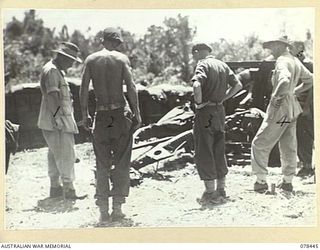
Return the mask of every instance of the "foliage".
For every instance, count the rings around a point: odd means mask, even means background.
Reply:
[[[38,81],[42,65],[52,56],[51,50],[57,45],[57,41],[54,37],[54,31],[44,27],[42,20],[36,18],[34,9],[26,12],[23,23],[14,18],[11,22],[8,23],[4,31],[4,54],[5,72],[10,74],[10,78],[15,82],[21,82]]]
[[[152,25],[148,28],[146,33],[140,39],[134,34],[119,27],[125,42],[117,49],[127,55],[131,61],[135,81],[145,84],[159,84],[164,83],[181,84],[185,84],[189,82],[192,75],[194,64],[192,64],[191,51],[192,42],[196,34],[196,28],[190,26],[189,20],[189,16],[183,16],[179,14],[176,18],[165,18],[161,26]],[[102,30],[95,35],[87,37],[78,30],[74,30],[69,36],[68,26],[64,25],[60,31],[44,27],[43,20],[37,18],[35,10],[30,10],[25,12],[25,16],[22,22],[13,17],[12,21],[7,24],[4,30],[4,52],[5,72],[10,74],[10,80],[12,84],[23,82],[38,82],[41,68],[53,55],[52,50],[56,48],[61,41],[71,41],[79,46],[81,53],[81,58],[84,59],[90,54],[101,49],[100,39],[102,36]],[[229,41],[222,39],[211,43],[213,50],[212,54],[218,59],[225,61],[236,61],[261,60],[267,56],[261,45],[263,43],[256,34],[252,34],[239,41]],[[71,77],[81,77],[82,65],[77,63],[68,73]]]
[[[190,59],[191,43],[196,31],[195,29],[190,27],[187,16],[178,15],[177,18],[169,18],[164,20],[164,27],[152,25],[148,29],[146,34],[145,34],[142,46],[143,46],[145,51],[148,56],[147,67],[148,72],[151,72],[158,77],[169,78],[165,75],[170,72],[178,78],[185,82],[189,81],[191,72],[190,71]]]
[[[224,39],[220,39],[220,40],[211,44],[213,50],[212,54],[218,59],[225,61],[236,61],[263,60],[267,56],[266,52],[262,49],[262,43],[256,34],[252,34],[245,37],[243,41],[234,42],[232,41],[230,42]]]

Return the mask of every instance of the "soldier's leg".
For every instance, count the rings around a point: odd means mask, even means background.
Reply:
[[[64,183],[68,183],[67,182],[71,183],[74,181],[75,177],[74,165],[75,161],[75,156],[74,143],[75,145],[74,139],[74,135],[73,133],[69,133],[61,132],[60,135],[61,140],[60,138],[61,143],[60,148],[61,146],[61,154],[60,161],[58,164],[58,170],[59,168],[61,174],[61,178]]]
[[[296,134],[296,121],[293,121],[287,126],[279,140],[279,145],[281,160],[283,178],[283,182],[291,184],[287,191],[292,191],[292,180],[296,170],[297,145]]]
[[[115,150],[114,160],[115,164],[115,168],[113,169],[111,174],[113,187],[111,193],[113,197],[113,202],[112,207],[113,205],[112,219],[115,220],[121,219],[125,216],[122,212],[121,207],[124,202],[125,204],[125,198],[129,195],[130,183],[130,172],[131,162],[132,146],[133,140],[131,128],[132,122],[129,118],[125,118],[125,122],[126,124],[124,133],[120,136],[119,140],[115,143],[114,152]]]
[[[48,155],[47,153],[48,165],[50,166],[48,169],[48,174],[50,178],[51,186],[51,187],[55,187],[60,186],[60,176],[59,171],[57,167],[53,152],[52,151],[49,147],[48,149]]]
[[[96,195],[95,193],[96,204],[99,208],[100,212],[100,221],[104,222],[108,221],[109,217],[109,207],[110,179],[109,181],[110,175],[110,171],[112,164],[112,159],[110,143],[107,137],[106,139],[105,124],[102,122],[95,122],[95,128],[93,132],[93,145],[96,158]]]
[[[301,115],[298,117],[297,124],[296,132],[297,136],[297,145],[298,155],[300,162],[302,162],[303,166],[297,174],[299,176],[305,176],[309,175],[313,173],[312,164],[313,145],[314,143],[314,123],[312,119],[310,119],[310,116],[303,116]]]
[[[217,179],[217,173],[215,159],[213,149],[214,141],[214,137],[213,133],[212,128],[208,127],[206,121],[207,115],[205,111],[199,111],[195,118],[193,130],[194,137],[195,155],[195,161],[198,173],[201,180],[206,181],[211,181]]]
[[[215,133],[214,142],[214,147],[213,145],[214,150],[214,154],[217,171],[217,190],[221,196],[226,196],[225,187],[225,182],[226,176],[228,172],[227,163],[225,155],[225,133],[221,131]]]
[[[72,133],[68,133],[62,132],[60,133],[61,143],[61,155],[60,160],[58,164],[58,168],[59,168],[62,181],[63,182],[64,196],[67,199],[77,199],[83,198],[86,196],[77,196],[76,193],[73,183],[75,179],[75,172],[74,168],[75,162],[74,139],[74,134]]]
[[[46,142],[48,146],[48,152],[47,156],[48,162],[48,175],[50,179],[50,197],[54,198],[57,197],[62,196],[62,188],[60,184],[60,172],[58,168],[57,162],[59,161],[60,147],[60,139],[59,132],[57,131],[50,131],[42,130],[43,135]]]
[[[214,130],[212,125],[207,121],[210,120],[210,112],[207,110],[202,110],[197,113],[195,118],[193,130],[194,134],[195,156],[195,160],[196,166],[200,179],[204,182],[205,190],[202,195],[201,199],[198,199],[198,201],[201,205],[205,205],[215,201],[219,194],[216,191],[216,180],[218,177],[217,168],[213,146],[215,145]]]
[[[272,121],[265,119],[262,123],[260,128],[257,133],[252,142],[251,155],[251,162],[253,174],[257,175],[257,183],[263,184],[266,183],[266,179],[268,172],[267,168],[268,166],[268,161],[269,155],[272,149],[276,143],[279,139],[287,125],[288,124],[278,124],[274,121]]]

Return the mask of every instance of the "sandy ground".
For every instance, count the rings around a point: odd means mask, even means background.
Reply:
[[[254,176],[252,176],[250,166],[230,166],[227,181],[227,198],[219,205],[203,208],[195,201],[203,193],[203,185],[197,174],[194,164],[187,162],[171,162],[170,169],[161,169],[162,164],[147,167],[153,173],[157,167],[157,174],[152,174],[144,178],[141,184],[132,188],[127,203],[122,207],[128,218],[118,223],[112,223],[107,226],[114,227],[200,227],[206,226],[215,227],[231,226],[236,227],[257,226],[261,227],[274,226],[284,227],[291,226],[315,226],[317,221],[316,206],[316,186],[314,182],[314,177],[303,179],[296,177],[293,182],[295,191],[289,194],[277,189],[275,195],[258,194],[253,191]],[[60,199],[49,199],[49,180],[47,176],[47,148],[19,152],[11,158],[10,168],[6,180],[6,202],[5,225],[8,230],[29,229],[93,228],[99,226],[97,223],[99,214],[93,198],[95,193],[93,169],[94,165],[94,154],[90,143],[76,145],[76,152],[81,161],[75,165],[76,171],[76,177],[75,186],[78,194],[88,194],[87,199],[74,201],[64,201]],[[280,168],[270,169],[269,183],[278,183],[281,179]]]

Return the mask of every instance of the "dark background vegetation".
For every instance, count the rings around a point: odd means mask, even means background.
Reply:
[[[190,25],[188,16],[183,16],[179,14],[176,18],[165,18],[161,26],[151,25],[143,36],[138,38],[135,34],[120,27],[125,43],[118,49],[131,58],[135,81],[150,85],[155,85],[163,83],[186,84],[189,82],[193,69],[190,50],[197,31],[196,28]],[[18,83],[34,82],[38,82],[41,68],[53,55],[52,49],[54,49],[63,41],[70,41],[78,45],[81,51],[81,56],[83,60],[91,53],[100,49],[101,47],[99,40],[101,36],[101,32],[97,32],[96,36],[85,37],[79,30],[75,30],[69,35],[68,26],[64,25],[61,30],[51,29],[44,26],[42,19],[38,18],[35,10],[29,10],[25,12],[24,20],[18,20],[14,17],[6,26],[4,30],[4,52],[5,72],[9,77],[11,86]],[[251,34],[243,39],[242,41],[232,42],[222,39],[216,41],[212,41],[213,54],[217,59],[221,59],[225,61],[237,61],[260,60],[266,57],[265,51],[261,47],[262,42],[256,34]],[[82,66],[81,64],[69,70],[68,75],[72,77],[80,77]]]

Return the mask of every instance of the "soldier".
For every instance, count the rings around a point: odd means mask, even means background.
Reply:
[[[268,186],[266,178],[268,173],[267,168],[269,154],[274,145],[279,141],[283,179],[279,187],[283,190],[291,192],[293,190],[292,181],[296,168],[297,145],[296,138],[296,122],[297,118],[302,111],[301,107],[296,97],[302,92],[312,87],[312,75],[298,59],[290,54],[288,50],[290,43],[284,36],[280,38],[263,43],[263,48],[269,49],[276,60],[275,69],[272,76],[272,83],[273,87],[270,102],[267,108],[266,115],[255,137],[252,142],[251,157],[253,174],[255,174],[257,179],[254,185],[254,191],[262,193],[268,190]],[[304,82],[297,86],[300,79]]]
[[[303,111],[299,116],[297,120],[297,139],[298,155],[299,159],[302,164],[302,168],[298,171],[297,176],[302,177],[314,175],[314,170],[312,167],[312,157],[314,141],[314,127],[313,104],[313,88],[312,88],[298,95],[298,99],[303,109]],[[306,60],[304,53],[305,47],[303,42],[298,41],[294,41],[292,44],[291,53],[299,59],[310,72],[313,72],[313,66],[312,62]]]
[[[223,102],[231,97],[241,89],[242,85],[230,68],[223,62],[214,58],[210,53],[212,50],[210,46],[204,43],[198,43],[193,46],[192,51],[193,57],[197,63],[195,73],[192,79],[196,106],[194,125],[195,157],[196,166],[201,180],[204,180],[205,190],[200,201],[201,204],[205,204],[208,202],[213,201],[220,196],[226,197],[225,184],[225,177],[228,171],[225,153],[225,136],[224,132],[225,126],[225,112]]]
[[[75,178],[74,169],[75,158],[74,145],[74,134],[78,134],[78,129],[74,118],[71,94],[68,83],[64,77],[64,71],[71,67],[75,61],[82,62],[77,55],[79,49],[74,43],[64,42],[58,50],[54,50],[56,57],[43,66],[40,81],[40,85],[42,94],[42,98],[38,122],[38,126],[42,131],[44,138],[48,145],[48,174],[50,178],[50,197],[55,198],[63,195],[67,199],[73,199],[84,198],[85,196],[81,197],[77,196],[73,184]],[[63,189],[60,182],[62,180]]]
[[[6,157],[5,174],[7,174],[9,165],[10,157],[10,153],[15,154],[18,147],[18,143],[19,133],[18,134],[19,129],[19,125],[15,124],[8,120],[5,120],[5,139],[6,143],[5,146],[6,153]]]
[[[116,50],[119,45],[123,42],[120,32],[113,28],[106,28],[103,33],[103,38],[101,41],[104,47],[103,49],[88,56],[85,61],[80,92],[80,101],[82,113],[82,119],[85,129],[89,130],[88,95],[89,82],[92,80],[94,90],[96,98],[96,111],[93,132],[93,145],[96,158],[96,163],[97,169],[96,174],[97,182],[95,199],[100,211],[100,222],[104,223],[108,222],[110,218],[109,211],[109,197],[113,198],[111,218],[113,222],[125,217],[121,207],[129,193],[130,182],[129,175],[132,146],[132,139],[133,131],[140,126],[141,122],[137,92],[133,80],[129,61],[128,57]],[[126,83],[129,104],[133,114],[127,109],[126,100],[123,91],[123,83]],[[113,188],[110,190],[109,180],[112,180]],[[132,119],[136,119],[133,127]]]

